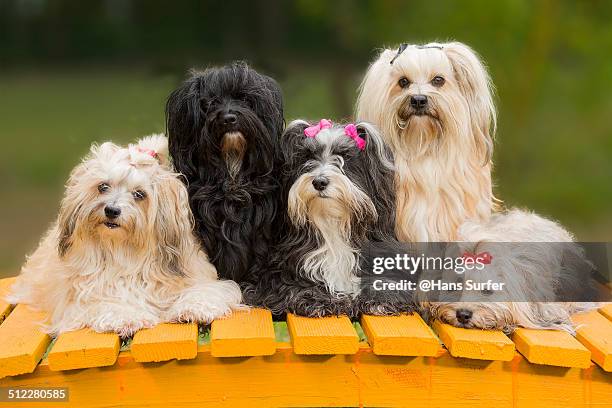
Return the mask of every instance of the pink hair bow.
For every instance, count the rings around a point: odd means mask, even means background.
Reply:
[[[326,119],[321,119],[319,123],[316,125],[308,127],[304,129],[304,134],[308,137],[314,137],[321,131],[325,129],[328,129],[332,127],[332,122]]]
[[[465,251],[461,258],[468,260],[468,259],[474,261],[474,262],[479,261],[484,264],[490,264],[493,258],[489,252],[482,252],[477,254],[475,253],[470,253],[469,251]]]
[[[138,152],[146,154],[156,159],[158,158],[158,153],[155,151],[151,149],[147,149],[139,147],[135,148]]]
[[[366,141],[361,137],[358,134],[357,127],[353,124],[349,124],[344,127],[345,134],[350,138],[354,140],[356,145],[359,149],[363,151],[364,150],[366,145]]]

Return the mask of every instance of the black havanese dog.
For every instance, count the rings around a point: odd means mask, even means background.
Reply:
[[[277,213],[279,189],[275,168],[279,139],[284,126],[282,95],[278,84],[272,79],[255,71],[242,61],[231,65],[192,72],[190,77],[169,96],[166,107],[166,120],[170,154],[177,170],[185,176],[192,210],[196,223],[196,232],[221,277],[241,282],[246,278],[249,269],[266,258]]]
[[[413,303],[408,293],[373,292],[363,287],[363,277],[370,272],[371,256],[382,253],[407,252],[394,238],[395,209],[394,171],[391,156],[374,127],[366,123],[338,126],[325,119],[315,125],[299,120],[291,123],[280,140],[283,164],[281,172],[283,208],[286,212],[280,228],[279,241],[271,253],[269,261],[257,275],[260,279],[244,290],[247,303],[270,308],[276,317],[288,312],[310,317],[345,314],[355,318],[359,313],[378,314],[394,314],[413,310]]]

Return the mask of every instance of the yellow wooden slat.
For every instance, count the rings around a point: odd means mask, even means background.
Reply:
[[[10,278],[0,279],[0,323],[5,319],[12,309],[12,305],[5,300],[5,298],[9,293],[9,289],[11,285],[15,282],[16,277],[12,277]]]
[[[602,315],[595,310],[590,312],[573,315],[572,320],[577,325],[576,334],[576,339],[592,352],[591,359],[606,371],[612,371],[612,323]]]
[[[143,364],[136,362],[130,352],[121,352],[116,365],[107,368],[58,372],[50,371],[44,360],[34,373],[0,379],[0,387],[69,387],[69,406],[80,408],[121,407],[249,407],[328,407],[425,407],[522,408],[609,407],[612,390],[610,375],[594,364],[588,370],[530,364],[520,353],[510,362],[475,360],[451,357],[446,351],[435,357],[377,356],[365,344],[353,355],[312,356],[296,355],[289,344],[279,344],[275,355],[233,359],[212,357],[209,345],[199,345],[197,358],[187,361],[171,361],[161,364]],[[46,403],[0,404],[7,407],[68,406],[61,403]]]
[[[250,356],[269,355],[274,354],[276,348],[274,328],[270,311],[256,308],[234,311],[231,315],[226,318],[214,320],[211,326],[211,354],[216,357],[229,357]]]
[[[24,305],[18,305],[0,326],[0,378],[14,375],[32,372],[35,368],[50,343],[50,337],[42,331],[41,323],[45,321],[46,315],[42,312],[36,312]]]
[[[612,321],[612,303],[609,303],[599,308],[599,312],[609,320]]]
[[[48,360],[50,369],[55,371],[95,367],[99,367],[113,365],[117,358],[120,347],[120,340],[117,334],[111,333],[97,333],[88,328],[61,334],[57,339],[48,355]]]
[[[591,364],[591,352],[567,332],[551,330],[538,330],[522,328],[517,328],[512,337],[518,351],[526,357],[531,363],[566,367],[588,368]]]
[[[514,357],[515,347],[513,342],[505,335],[500,331],[458,328],[441,322],[437,320],[432,324],[435,331],[448,349],[452,356],[484,360],[495,360],[510,361]]]
[[[359,339],[357,334],[349,319],[345,316],[336,316],[320,318],[309,318],[298,316],[291,314],[287,314],[287,324],[295,354],[316,355],[345,354],[352,354],[356,353],[359,347]]]
[[[442,348],[439,340],[428,325],[425,323],[419,315],[415,314],[398,316],[379,316],[363,315],[361,319],[361,325],[375,354],[380,355],[413,356],[434,356],[438,354]]]
[[[196,323],[180,324],[164,323],[149,329],[144,329],[137,332],[130,346],[132,354],[136,362],[154,362],[165,361],[173,359],[193,359],[197,353],[198,328]]]

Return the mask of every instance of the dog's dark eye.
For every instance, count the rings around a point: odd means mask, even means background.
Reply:
[[[485,289],[481,290],[482,295],[487,296],[489,296],[493,294],[493,290],[489,289]]]
[[[431,84],[436,87],[440,87],[445,84],[445,79],[441,76],[436,76],[431,80]]]
[[[138,200],[143,200],[147,196],[145,192],[141,190],[137,190],[132,193],[132,194],[135,200],[140,201]]]
[[[405,77],[401,77],[398,82],[398,84],[401,88],[405,88],[409,86],[410,85],[410,81]]]
[[[97,187],[99,193],[104,193],[109,191],[110,190],[110,186],[106,183],[100,183]]]

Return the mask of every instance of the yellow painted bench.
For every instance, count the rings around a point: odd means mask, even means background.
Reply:
[[[183,407],[335,406],[418,407],[442,406],[523,407],[571,407],[612,406],[612,322],[609,308],[574,317],[579,326],[576,338],[562,332],[519,329],[509,338],[500,332],[459,329],[437,322],[431,328],[417,315],[389,317],[363,316],[360,322],[361,338],[357,326],[344,317],[309,319],[291,315],[286,320],[290,341],[279,341],[270,312],[258,309],[240,310],[227,319],[214,321],[204,338],[195,324],[166,324],[138,332],[129,345],[121,348],[117,335],[94,333],[87,329],[61,335],[53,343],[36,322],[42,316],[23,305],[12,306],[0,301],[0,389],[8,387],[68,388],[68,402],[54,402],[52,406],[99,407],[136,406]],[[4,295],[11,280],[0,280],[0,295]],[[40,403],[11,403],[5,406],[40,406]]]

